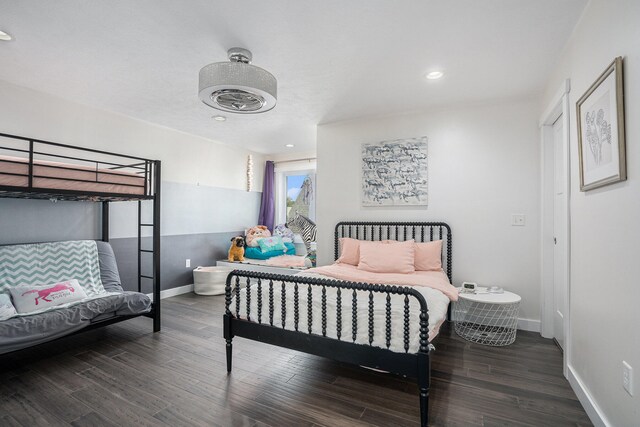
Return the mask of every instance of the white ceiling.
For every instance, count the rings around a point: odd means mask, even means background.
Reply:
[[[178,0],[55,0],[0,0],[0,28],[16,37],[11,43],[0,43],[0,79],[79,102],[227,143],[266,153],[286,152],[285,143],[295,144],[295,151],[315,148],[316,124],[477,101],[530,95],[540,92],[587,2],[583,0],[413,0],[335,0],[313,1],[289,0]],[[226,60],[226,50],[236,45],[252,50],[255,64],[273,73],[278,79],[278,104],[274,110],[260,115],[228,115],[225,123],[210,119],[217,112],[201,103],[197,95],[199,69],[206,64]],[[428,82],[423,75],[436,69],[446,71],[444,79]]]

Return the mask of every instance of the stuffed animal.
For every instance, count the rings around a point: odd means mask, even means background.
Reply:
[[[246,245],[250,247],[259,247],[257,240],[261,238],[271,237],[271,233],[267,227],[263,225],[258,225],[251,228],[246,231]]]
[[[283,240],[283,242],[293,243],[294,235],[293,231],[292,230],[288,228],[286,224],[279,224],[275,226],[273,234],[277,236],[281,236]]]
[[[287,221],[286,226],[291,229],[295,233],[300,234],[302,239],[305,244],[307,252],[311,252],[311,243],[316,242],[317,228],[315,222],[303,215],[302,216],[297,210],[294,215]]]
[[[235,261],[244,261],[244,256],[245,238],[242,236],[236,236],[231,239],[232,244],[228,252],[228,261],[232,262]]]
[[[311,249],[307,254],[304,259],[304,263],[305,267],[309,268],[313,268],[317,266],[317,256],[316,251],[315,249]]]

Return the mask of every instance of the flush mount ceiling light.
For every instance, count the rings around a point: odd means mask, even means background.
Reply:
[[[209,64],[201,69],[199,75],[199,97],[206,105],[225,112],[245,114],[260,113],[268,111],[275,107],[277,95],[277,82],[274,76],[264,69],[251,65],[252,55],[250,51],[242,48],[230,48],[228,52],[229,62],[221,62]]]
[[[226,117],[224,116],[218,115],[214,115],[216,116],[212,116],[213,119],[217,121],[223,122],[226,121]]]
[[[294,144],[286,144],[285,147],[289,148],[293,148],[294,146]]]
[[[0,41],[10,41],[14,38],[11,35],[3,31],[0,31]]]
[[[431,71],[433,72],[429,72],[426,76],[427,79],[432,80],[440,79],[445,74],[441,71]]]

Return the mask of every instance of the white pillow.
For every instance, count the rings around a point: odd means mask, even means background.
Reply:
[[[0,294],[0,321],[6,320],[16,315],[17,314],[15,309],[8,294]]]
[[[76,279],[68,281],[62,282],[50,285],[38,286],[17,286],[9,289],[12,297],[15,308],[19,314],[30,313],[36,311],[40,311],[63,304],[79,301],[87,298],[87,295]]]

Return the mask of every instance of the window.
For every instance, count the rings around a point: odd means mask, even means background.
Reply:
[[[315,222],[316,218],[315,208],[316,206],[316,178],[315,161],[311,162],[305,161],[303,162],[285,162],[278,164],[275,170],[276,174],[276,223],[281,224],[286,222],[292,218],[297,212]]]
[[[292,219],[296,212],[310,219],[315,221],[314,184],[314,174],[310,173],[297,173],[294,175],[286,175],[286,221],[288,222]]]

